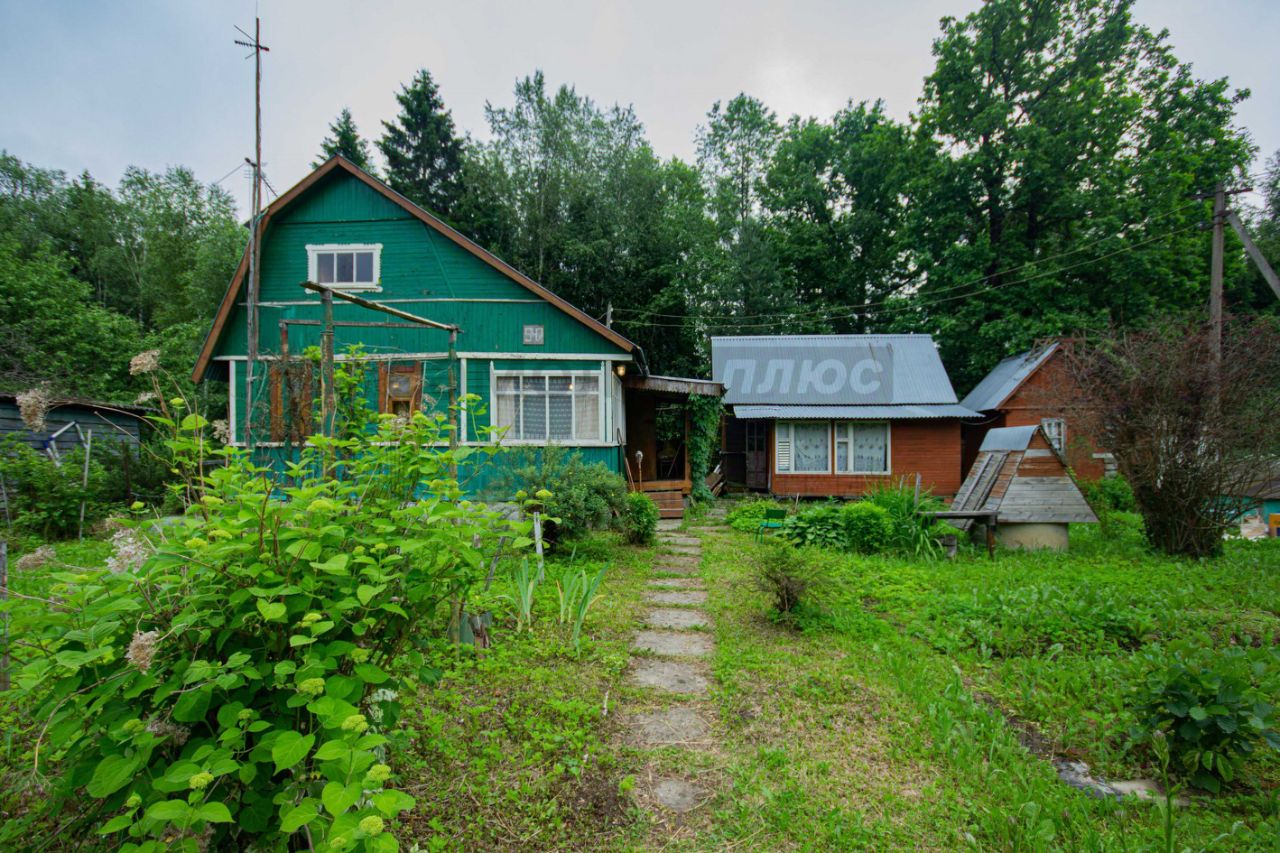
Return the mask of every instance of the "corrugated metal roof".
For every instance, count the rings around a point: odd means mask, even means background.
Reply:
[[[859,405],[847,406],[825,405],[818,406],[788,405],[748,405],[733,406],[734,416],[743,419],[821,419],[876,420],[956,418],[978,417],[976,413],[957,404],[913,405]]]
[[[772,405],[955,405],[958,401],[932,338],[923,334],[729,336],[712,338],[713,378],[726,386],[726,404]]]
[[[1057,350],[1059,343],[1055,342],[1046,347],[1022,353],[1004,359],[984,377],[964,399],[961,404],[976,411],[989,411],[999,408],[1016,389]]]
[[[997,451],[1026,451],[1039,426],[1026,426],[996,428],[988,431],[978,452]]]

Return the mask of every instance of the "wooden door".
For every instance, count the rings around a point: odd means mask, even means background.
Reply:
[[[763,420],[751,420],[746,422],[745,439],[745,474],[746,486],[751,489],[768,489],[768,454],[767,450],[768,422]]]

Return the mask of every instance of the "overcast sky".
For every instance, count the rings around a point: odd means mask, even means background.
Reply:
[[[185,163],[205,182],[220,180],[247,207],[248,179],[235,166],[252,152],[253,64],[234,43],[236,23],[251,30],[255,7],[261,11],[264,45],[264,173],[280,192],[305,175],[334,116],[348,105],[364,135],[372,138],[395,112],[394,92],[420,67],[430,68],[461,131],[485,138],[484,104],[508,105],[514,80],[541,68],[552,86],[569,82],[601,104],[633,103],[659,155],[692,158],[694,131],[712,103],[745,91],[762,99],[782,117],[795,113],[827,117],[849,100],[884,98],[891,115],[906,119],[932,66],[930,48],[942,15],[962,15],[979,5],[975,0],[837,0],[582,2],[331,2],[327,0],[228,0],[189,2],[0,0],[0,147],[30,162],[75,173],[84,169],[113,186],[130,163],[154,170]],[[1206,79],[1226,75],[1235,86],[1253,90],[1238,116],[1266,157],[1280,148],[1280,100],[1274,48],[1280,43],[1280,3],[1275,0],[1139,0],[1136,16],[1151,27],[1169,29],[1177,54]]]

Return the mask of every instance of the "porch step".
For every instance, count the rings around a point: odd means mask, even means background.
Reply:
[[[658,507],[660,518],[684,518],[684,500],[681,491],[663,491],[661,492],[648,492],[649,496]]]

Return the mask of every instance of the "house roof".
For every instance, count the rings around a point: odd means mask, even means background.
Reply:
[[[979,452],[992,451],[1025,451],[1029,446],[1037,431],[1041,427],[1034,425],[1024,426],[995,428],[988,431],[985,436]]]
[[[956,404],[926,404],[922,405],[870,405],[824,406],[754,405],[738,405],[734,407],[734,416],[741,419],[827,419],[872,420],[964,418],[977,417],[976,413]]]
[[[638,349],[634,343],[536,282],[460,233],[446,223],[341,156],[335,155],[288,190],[265,209],[259,220],[258,235],[264,234],[271,218],[277,215],[325,176],[335,171],[345,171],[387,198],[426,225],[520,285],[628,352]],[[247,272],[249,252],[247,248],[218,308],[213,325],[205,340],[193,371],[193,381],[198,382],[203,378],[221,334],[229,318]]]
[[[1025,381],[1057,351],[1059,344],[1054,342],[1046,346],[1008,357],[997,364],[962,401],[962,405],[977,412],[990,411],[1000,408]]]
[[[817,335],[712,337],[712,377],[726,386],[725,403],[740,406],[954,406],[958,401],[931,336],[921,334],[880,334],[876,335]],[[971,416],[972,411],[964,414],[927,416]]]

